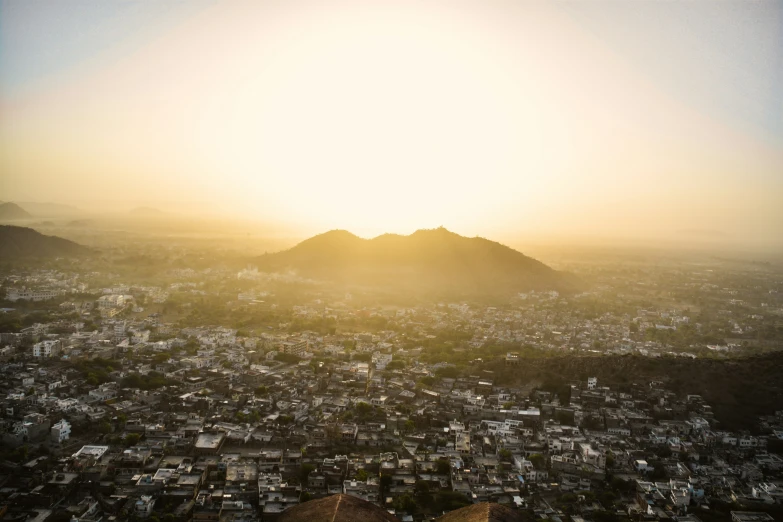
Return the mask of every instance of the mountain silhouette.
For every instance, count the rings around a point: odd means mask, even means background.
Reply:
[[[11,202],[0,203],[0,220],[6,220],[6,221],[31,218],[32,215],[15,203]]]
[[[46,236],[30,228],[7,225],[0,225],[0,258],[9,259],[27,257],[47,257],[72,256],[88,254],[91,250],[74,242],[55,236]]]
[[[382,288],[397,291],[435,293],[453,295],[490,295],[509,294],[532,290],[549,290],[568,291],[576,289],[577,283],[572,276],[556,271],[542,263],[502,244],[481,237],[467,238],[442,228],[419,230],[410,235],[385,234],[371,239],[362,239],[347,231],[335,230],[312,237],[285,251],[263,256],[256,260],[260,270],[270,272],[294,272],[304,278],[347,285]]]

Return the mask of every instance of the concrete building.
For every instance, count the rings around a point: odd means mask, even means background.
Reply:
[[[51,440],[57,443],[61,443],[69,439],[71,432],[71,425],[64,418],[59,421],[51,427]]]

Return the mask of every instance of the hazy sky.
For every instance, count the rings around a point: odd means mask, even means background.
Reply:
[[[313,1],[239,2],[123,0],[0,1],[0,199],[67,202],[118,209],[143,204],[175,209],[205,206],[212,212],[289,221],[315,231],[340,227],[367,234],[443,225],[465,234],[658,235],[683,230],[716,230],[738,238],[783,238],[783,1],[577,1],[569,3],[504,1]]]

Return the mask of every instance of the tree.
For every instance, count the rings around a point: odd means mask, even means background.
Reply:
[[[464,494],[454,491],[441,491],[436,496],[435,505],[436,511],[451,511],[465,506],[471,504]]]
[[[315,470],[314,466],[310,464],[302,464],[300,468],[299,478],[302,485],[306,485],[308,481],[308,478],[311,472]]]
[[[419,480],[415,482],[414,491],[417,496],[429,494],[430,489],[429,484],[423,480]]]
[[[267,395],[268,391],[267,387],[263,385],[259,385],[254,391],[254,395],[257,396],[263,396]]]
[[[126,435],[125,440],[125,445],[129,447],[135,445],[140,441],[141,437],[139,434],[135,433],[130,433]]]
[[[394,499],[393,503],[395,510],[402,511],[408,513],[413,513],[416,509],[417,505],[415,499],[408,493],[399,496]]]
[[[608,510],[612,509],[612,508],[617,497],[612,491],[606,490],[601,493],[598,498],[601,504],[604,508]]]
[[[429,376],[425,376],[419,379],[419,383],[423,385],[424,386],[429,387],[433,385],[436,381],[435,377]]]
[[[606,467],[609,468],[613,468],[615,464],[615,459],[613,455],[609,453],[606,458]]]
[[[537,470],[546,470],[546,458],[541,454],[535,453],[537,454],[532,454],[529,458],[530,461]]]
[[[385,475],[381,474],[379,482],[379,486],[381,497],[385,496],[385,494],[389,489],[392,483],[392,477],[388,474]]]
[[[436,473],[440,475],[446,475],[450,474],[451,468],[450,462],[445,459],[439,459],[436,464]]]
[[[404,369],[405,365],[404,361],[400,360],[393,360],[386,365],[386,370],[393,370]]]
[[[366,482],[368,478],[368,475],[365,469],[359,469],[356,475],[356,480],[362,482]]]
[[[650,478],[654,480],[662,480],[668,478],[668,474],[667,473],[664,465],[661,461],[653,462],[653,469],[650,474]]]
[[[110,433],[112,428],[110,423],[106,421],[104,421],[98,425],[98,431],[102,434],[106,434]]]
[[[510,462],[512,459],[512,454],[510,450],[503,448],[498,453],[499,458],[503,461]]]

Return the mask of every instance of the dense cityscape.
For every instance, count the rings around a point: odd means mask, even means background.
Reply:
[[[370,292],[348,293],[225,262],[184,267],[181,260],[199,257],[185,246],[171,245],[164,256],[141,250],[127,264],[123,248],[93,260],[59,258],[22,267],[10,262],[3,270],[0,344],[3,402],[0,500],[6,517],[33,516],[27,520],[273,520],[293,505],[334,494],[350,495],[376,504],[403,520],[426,520],[463,506],[488,501],[505,505],[529,517],[561,521],[683,520],[755,522],[779,517],[783,493],[783,413],[780,382],[766,387],[760,372],[753,396],[721,396],[722,383],[699,382],[696,369],[678,380],[666,365],[627,375],[625,363],[674,365],[755,360],[777,367],[782,343],[783,279],[771,264],[736,259],[683,257],[644,262],[623,255],[603,262],[581,258],[562,259],[564,267],[591,284],[591,290],[566,296],[553,291],[520,293],[507,301],[388,304]]]

